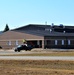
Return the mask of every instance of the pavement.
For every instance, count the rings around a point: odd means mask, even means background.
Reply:
[[[4,60],[2,59],[7,60],[67,60],[74,61],[74,56],[71,57],[67,56],[59,56],[61,57],[55,56],[0,56],[0,61],[1,59]]]

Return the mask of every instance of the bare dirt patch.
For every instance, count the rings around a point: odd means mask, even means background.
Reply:
[[[0,74],[3,75],[74,75],[74,61],[63,61],[55,60],[57,61],[53,60],[0,60]]]

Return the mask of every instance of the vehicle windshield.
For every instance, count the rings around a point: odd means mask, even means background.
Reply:
[[[19,47],[21,47],[21,45],[16,46]]]

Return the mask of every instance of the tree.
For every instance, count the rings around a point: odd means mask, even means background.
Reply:
[[[7,23],[6,26],[4,30],[4,32],[9,31],[9,27]]]

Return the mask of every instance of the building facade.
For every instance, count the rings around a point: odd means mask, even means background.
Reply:
[[[56,48],[69,49],[73,49],[74,47],[74,27],[72,26],[60,26],[62,25],[58,26],[54,25],[55,26],[47,25],[35,25],[37,24],[33,25],[35,24],[31,24],[29,25],[28,25],[18,28],[5,32],[0,35],[0,46],[5,49],[8,49],[16,47],[18,45],[22,44],[23,43],[23,39],[25,39],[27,42],[28,43],[32,45],[33,45],[34,48]]]

